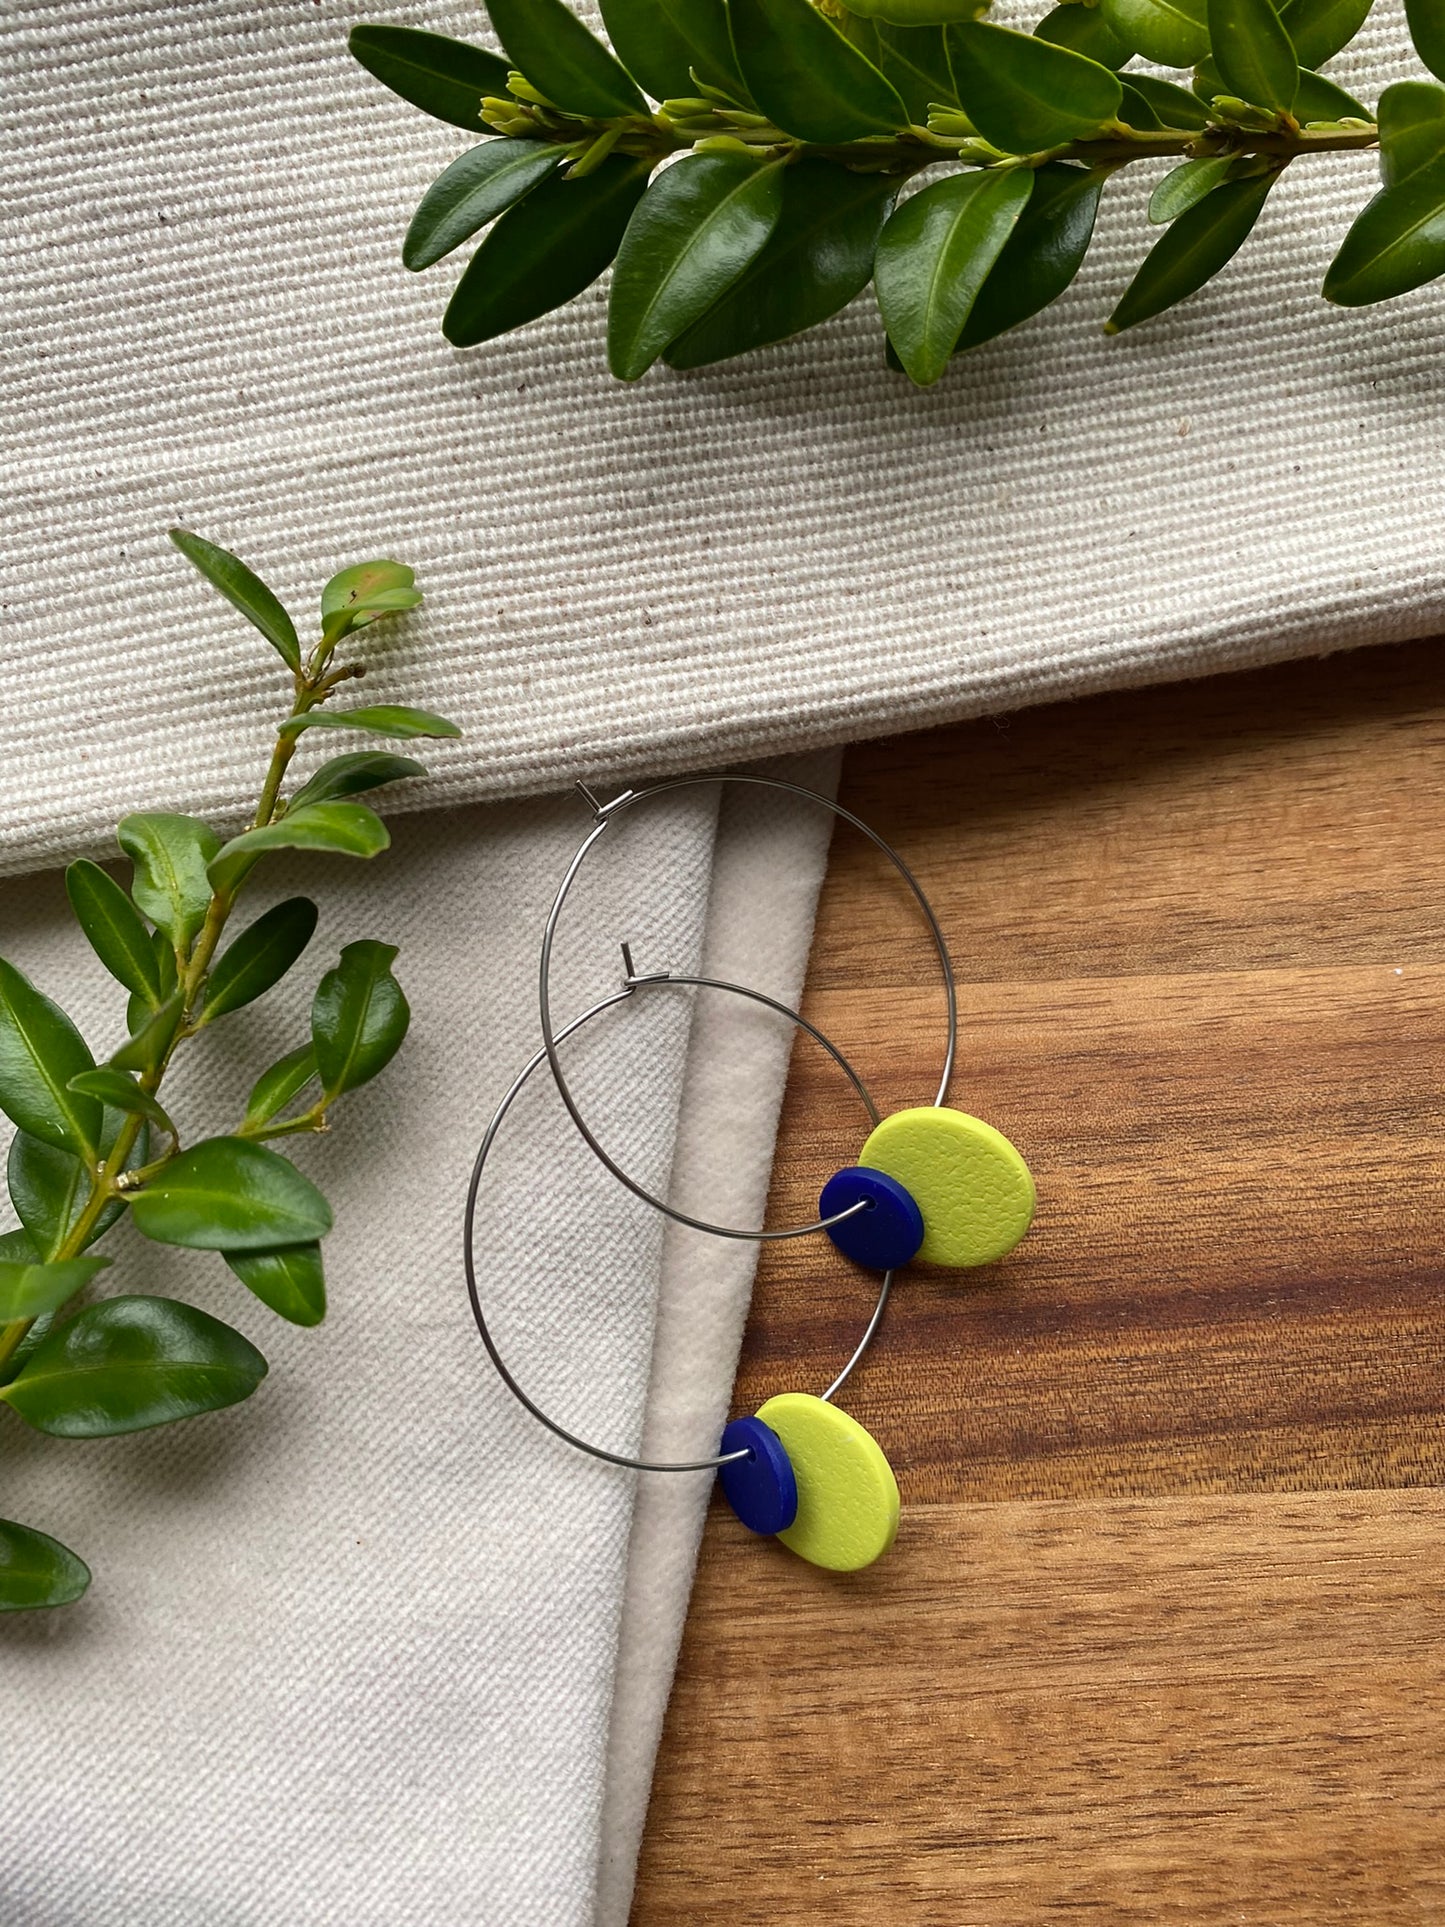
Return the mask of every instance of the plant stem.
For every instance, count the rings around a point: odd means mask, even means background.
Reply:
[[[179,984],[184,994],[173,1032],[155,1069],[138,1076],[140,1086],[153,1094],[158,1090],[178,1046],[194,1033],[189,1020],[240,887],[239,883],[228,890],[213,892],[201,930],[188,956],[180,960]],[[124,1120],[109,1154],[89,1171],[90,1191],[78,1217],[51,1258],[58,1261],[79,1256],[102,1213],[114,1196],[123,1195],[121,1180],[145,1120],[133,1114]],[[295,674],[295,696],[288,721],[324,702],[332,687],[353,671],[334,672],[328,679],[323,673],[338,638],[323,636],[309,662]],[[275,819],[281,784],[297,744],[297,736],[278,731],[251,828],[263,827]],[[35,1321],[21,1318],[0,1327],[0,1374]],[[324,1116],[312,1123],[307,1117],[263,1135],[280,1135],[289,1130],[324,1128]],[[167,1157],[146,1168],[148,1175],[162,1168],[175,1153],[175,1146]]]
[[[774,127],[748,125],[751,118],[719,105],[710,118],[674,121],[661,113],[647,120],[634,116],[612,122],[564,116],[556,109],[520,107],[514,102],[508,106],[522,116],[522,125],[509,120],[505,132],[552,143],[584,140],[588,149],[604,135],[612,135],[616,151],[657,161],[723,135],[755,149],[760,159],[822,158],[858,171],[911,174],[949,162],[966,165],[1037,164],[1063,158],[1108,168],[1139,159],[1263,155],[1287,161],[1314,153],[1368,149],[1379,145],[1375,124],[1302,128],[1290,121],[1271,129],[1252,129],[1221,120],[1201,128],[1134,129],[1119,121],[1100,134],[1028,156],[1005,155],[972,133],[945,134],[918,125],[895,137],[873,137],[845,144],[812,146],[778,134]]]
[[[295,1118],[249,1130],[244,1129],[238,1134],[260,1141],[292,1134],[324,1132],[330,1128],[326,1121],[326,1101],[323,1097],[309,1110]]]

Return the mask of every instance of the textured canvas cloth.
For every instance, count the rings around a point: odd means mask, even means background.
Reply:
[[[333,1136],[295,1151],[337,1206],[327,1249],[332,1312],[319,1331],[282,1326],[213,1257],[152,1246],[124,1226],[107,1286],[179,1296],[235,1323],[268,1353],[272,1374],[249,1404],[183,1426],[98,1444],[52,1441],[5,1424],[3,1513],[49,1528],[93,1564],[92,1593],[62,1614],[0,1619],[11,1714],[0,1742],[7,1812],[0,1834],[0,1918],[10,1927],[536,1927],[585,1927],[592,1920],[606,1801],[611,1890],[625,1899],[708,1478],[682,1479],[657,1518],[631,1523],[637,1478],[573,1454],[523,1415],[492,1374],[466,1309],[457,1250],[460,1204],[473,1149],[493,1105],[533,1045],[537,925],[586,815],[570,800],[415,817],[371,867],[276,860],[264,893],[313,892],[324,907],[315,968],[362,930],[393,939],[415,1015],[411,1042],[378,1082],[345,1102]],[[595,1168],[546,1085],[520,1099],[477,1221],[487,1304],[521,1381],[561,1416],[625,1451],[642,1438],[659,1276],[675,1320],[656,1367],[705,1434],[724,1412],[752,1253],[664,1252],[663,1223]],[[785,998],[797,995],[827,826],[760,804],[729,805],[717,843],[720,896],[710,902],[714,791],[661,803],[584,882],[567,929],[562,1004],[571,1011],[616,987],[621,937],[654,967],[739,971]],[[642,1181],[667,1187],[679,1093],[689,1087],[690,1199],[760,1210],[788,1041],[778,1023],[711,1008],[691,1049],[689,993],[640,994],[568,1047],[600,1130]],[[120,998],[72,928],[57,876],[0,888],[4,950],[74,1012],[97,1049],[116,1041]],[[183,1079],[177,1111],[186,1127],[227,1122],[254,1068],[305,1034],[301,982],[211,1033],[207,1083]],[[630,1539],[636,1569],[615,1770],[608,1774],[608,1740]]]
[[[1058,307],[957,365],[935,392],[916,393],[886,371],[871,298],[804,341],[684,378],[658,370],[636,389],[612,382],[603,365],[604,289],[483,350],[459,355],[437,333],[453,265],[412,277],[399,264],[401,233],[424,186],[468,141],[395,99],[348,61],[343,34],[358,10],[337,0],[10,0],[3,46],[7,409],[0,418],[6,737],[0,768],[0,846],[13,866],[100,832],[160,774],[172,797],[217,809],[237,803],[261,737],[256,695],[276,682],[264,652],[199,593],[160,536],[177,519],[249,556],[300,602],[331,567],[380,549],[417,566],[432,607],[391,642],[374,693],[420,695],[465,724],[467,740],[438,754],[430,801],[562,786],[596,766],[694,764],[879,731],[1152,676],[1187,674],[1445,626],[1435,507],[1445,476],[1445,433],[1436,399],[1442,294],[1432,289],[1364,314],[1328,308],[1316,292],[1332,250],[1375,183],[1372,159],[1325,157],[1290,170],[1241,257],[1198,299],[1128,336],[1106,341],[1098,327],[1147,245],[1145,168],[1111,184],[1085,272]],[[1399,0],[1382,0],[1338,77],[1372,89],[1411,61]],[[378,0],[381,15],[484,38],[476,0]]]

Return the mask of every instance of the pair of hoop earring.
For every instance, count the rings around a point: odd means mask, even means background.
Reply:
[[[853,1571],[871,1564],[893,1544],[901,1512],[897,1482],[882,1448],[867,1430],[833,1402],[877,1335],[897,1271],[910,1262],[960,1269],[993,1263],[1018,1245],[1033,1219],[1036,1187],[1014,1144],[988,1123],[946,1106],[957,1046],[957,992],[952,964],[940,923],[919,881],[897,851],[864,821],[826,795],[785,780],[748,774],[678,778],[621,794],[605,805],[580,782],[577,787],[593,814],[593,825],[567,866],[547,917],[541,944],[538,1003],[541,1046],[511,1083],[487,1126],[474,1163],[464,1213],[463,1260],[470,1302],[479,1334],[505,1387],[534,1418],[569,1446],[608,1464],[657,1475],[715,1471],[724,1495],[745,1527],[776,1538],[804,1560],[832,1570]],[[871,1313],[852,1355],[821,1394],[783,1391],[725,1427],[716,1456],[684,1461],[652,1461],[604,1448],[560,1424],[523,1388],[504,1358],[484,1312],[474,1252],[474,1215],[489,1155],[516,1099],[542,1065],[595,1160],[635,1196],[673,1221],[710,1236],[761,1243],[825,1234],[852,1263],[882,1275]],[[862,833],[892,865],[922,912],[937,958],[947,1001],[946,1047],[933,1102],[881,1117],[861,1076],[840,1049],[800,1012],[747,985],[668,971],[640,974],[625,943],[623,986],[559,1027],[552,1016],[552,955],[566,902],[589,856],[623,813],[657,797],[708,783],[732,783],[783,792],[820,806]],[[563,1071],[562,1045],[602,1014],[638,994],[662,987],[704,988],[742,997],[777,1013],[814,1039],[842,1070],[869,1117],[870,1129],[855,1164],[833,1173],[822,1187],[815,1221],[759,1231],[717,1224],[689,1215],[648,1191],[615,1161],[593,1132]]]

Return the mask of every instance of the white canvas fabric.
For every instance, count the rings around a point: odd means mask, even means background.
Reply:
[[[415,1019],[410,1043],[378,1082],[344,1103],[331,1138],[291,1147],[335,1203],[327,1324],[300,1332],[273,1319],[213,1257],[152,1246],[124,1226],[106,1287],[181,1297],[235,1323],[267,1352],[272,1374],[247,1405],[184,1425],[111,1442],[56,1442],[5,1424],[3,1514],[48,1528],[93,1564],[92,1592],[65,1613],[0,1618],[11,1714],[0,1747],[8,1798],[0,1840],[0,1915],[9,1927],[476,1927],[590,1923],[603,1841],[621,1919],[709,1479],[690,1476],[632,1524],[638,1479],[570,1452],[515,1406],[490,1369],[464,1300],[457,1233],[467,1170],[489,1111],[534,1045],[537,926],[586,817],[571,799],[412,818],[373,866],[276,861],[264,894],[314,893],[324,908],[311,976],[363,931],[395,940]],[[624,1451],[658,1435],[645,1410],[659,1279],[673,1313],[656,1364],[695,1441],[719,1430],[751,1271],[751,1247],[664,1252],[663,1222],[593,1166],[549,1087],[520,1099],[478,1214],[480,1270],[494,1325],[522,1382],[565,1420]],[[717,844],[720,896],[710,901],[715,791],[659,803],[583,885],[567,930],[562,1007],[574,1011],[618,985],[617,941],[628,936],[653,967],[736,971],[786,999],[798,994],[827,826],[765,804],[729,805]],[[600,1129],[643,1182],[667,1188],[680,1092],[688,1085],[689,1194],[745,1213],[761,1209],[788,1040],[778,1023],[711,1007],[690,1052],[691,995],[655,990],[567,1046]],[[4,951],[74,1012],[97,1050],[115,1044],[122,999],[74,933],[57,876],[0,888]],[[300,980],[212,1033],[209,1077],[183,1079],[176,1113],[189,1131],[231,1123],[250,1073],[303,1035],[308,994]],[[608,1740],[620,1636],[627,1679],[610,1769]]]
[[[369,691],[431,702],[467,728],[412,803],[560,787],[598,767],[691,765],[898,728],[1083,690],[1430,631],[1445,621],[1434,505],[1445,477],[1445,435],[1435,397],[1442,307],[1438,288],[1363,314],[1330,309],[1316,293],[1330,255],[1375,182],[1373,159],[1326,157],[1290,170],[1241,257],[1200,298],[1128,336],[1106,341],[1098,327],[1147,245],[1144,168],[1110,185],[1090,261],[1058,307],[960,363],[933,393],[915,393],[885,369],[872,298],[803,341],[684,378],[658,370],[635,388],[612,382],[603,365],[604,289],[479,352],[455,353],[437,333],[453,266],[412,277],[399,264],[401,233],[425,185],[468,141],[393,98],[348,60],[343,36],[359,9],[330,0],[10,0],[4,40],[6,407],[0,423],[6,735],[0,766],[0,849],[13,868],[96,835],[160,781],[171,799],[223,810],[238,803],[263,734],[258,701],[279,686],[264,649],[202,595],[161,535],[177,519],[246,555],[301,607],[333,566],[382,550],[416,565],[432,606],[389,641]],[[1382,0],[1338,77],[1368,90],[1411,71],[1400,0]],[[382,16],[482,38],[475,0],[378,0]]]

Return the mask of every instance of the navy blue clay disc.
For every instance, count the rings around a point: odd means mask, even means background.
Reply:
[[[863,1199],[870,1207],[826,1228],[836,1247],[859,1265],[885,1271],[906,1265],[919,1250],[925,1235],[924,1219],[917,1203],[904,1186],[878,1169],[845,1166],[828,1180],[819,1198],[819,1217],[830,1218]]]
[[[720,1467],[718,1476],[724,1495],[737,1516],[750,1531],[771,1536],[793,1525],[798,1511],[798,1491],[792,1464],[777,1433],[756,1417],[741,1417],[728,1424],[721,1438],[720,1453],[747,1450],[751,1456]]]

